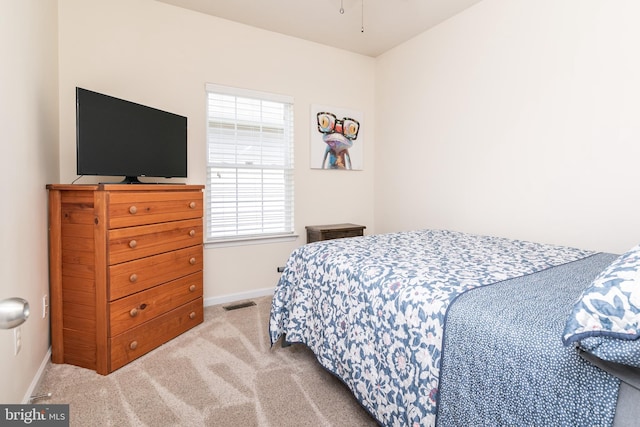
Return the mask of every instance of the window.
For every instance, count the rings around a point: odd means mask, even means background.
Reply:
[[[287,236],[292,236],[294,231],[293,216],[293,99],[288,97],[207,84],[207,130],[206,241],[213,242]]]

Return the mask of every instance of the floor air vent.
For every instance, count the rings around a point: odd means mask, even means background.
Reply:
[[[235,310],[252,306],[254,306],[257,304],[253,301],[246,301],[248,302],[243,302],[226,306],[223,306],[224,309],[228,311],[233,310]]]

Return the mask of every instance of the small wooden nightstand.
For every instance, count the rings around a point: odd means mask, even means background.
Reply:
[[[365,226],[347,223],[342,224],[319,225],[311,226],[306,226],[307,234],[307,243],[310,243],[318,241],[341,238],[363,236],[363,231],[366,227]]]

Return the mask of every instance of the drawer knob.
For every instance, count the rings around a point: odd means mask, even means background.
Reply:
[[[196,259],[197,258],[194,257],[190,258],[189,262],[191,265],[195,265],[196,263]]]
[[[138,309],[136,308],[132,308],[134,309],[131,309],[129,313],[131,317],[136,317],[138,314]]]
[[[135,240],[131,240],[129,243],[129,247],[133,249],[137,247],[137,241]]]
[[[137,275],[138,274],[133,273],[135,274],[131,274],[129,279],[131,283],[132,282],[136,282],[138,278]]]
[[[129,347],[131,350],[135,350],[136,349],[138,345],[137,341],[132,341],[129,346]]]
[[[195,209],[196,205],[196,202],[193,202],[193,201],[189,203],[189,207],[192,209]]]
[[[192,284],[189,288],[190,293],[191,292],[194,292],[196,289],[196,285]]]
[[[196,313],[195,312],[191,312],[189,315],[190,320],[191,319],[195,319],[196,315]]]
[[[195,230],[190,230],[189,232],[189,236],[192,237],[194,237],[196,233]]]
[[[129,210],[130,214],[136,214],[137,212],[137,208],[134,204],[133,206],[130,206]]]

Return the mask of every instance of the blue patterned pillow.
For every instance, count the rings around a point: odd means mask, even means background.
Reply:
[[[640,244],[619,257],[603,271],[585,291],[574,306],[565,326],[563,341],[565,345],[575,343],[584,350],[602,359],[633,366],[640,367]]]

